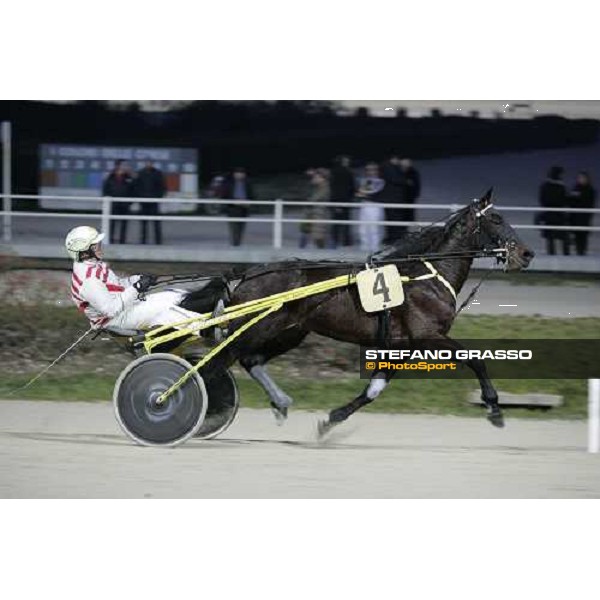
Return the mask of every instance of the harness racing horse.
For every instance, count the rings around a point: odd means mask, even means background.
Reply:
[[[482,255],[486,248],[504,248],[505,271],[517,271],[527,267],[534,254],[518,237],[515,231],[493,207],[490,190],[485,196],[453,214],[439,227],[430,226],[415,234],[410,234],[370,258],[377,265],[399,262],[402,275],[417,277],[428,272],[424,262],[416,257],[426,253],[442,278],[432,278],[405,285],[405,302],[389,311],[389,347],[434,340],[440,348],[459,349],[463,348],[448,335],[456,314],[456,297],[467,279],[474,257]],[[229,367],[237,360],[266,391],[276,414],[282,421],[287,415],[287,409],[292,401],[267,374],[264,364],[298,346],[309,333],[313,332],[336,340],[369,346],[380,346],[380,328],[377,314],[363,311],[355,284],[325,292],[287,304],[255,325],[248,334],[243,334],[213,360],[211,371]],[[320,263],[296,260],[247,269],[232,295],[230,306],[341,275],[340,268],[344,263]],[[327,420],[318,424],[321,436],[364,406],[374,401],[387,385],[392,375],[380,371],[373,373],[369,383],[359,396],[350,402],[331,411]],[[504,423],[496,392],[487,374],[485,362],[476,359],[463,361],[477,376],[481,389],[481,396],[487,408],[487,417],[494,426],[502,427]],[[230,335],[248,319],[240,319],[231,324]],[[345,268],[349,273],[354,265],[345,262]]]

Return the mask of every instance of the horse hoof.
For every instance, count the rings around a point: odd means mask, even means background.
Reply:
[[[271,401],[271,408],[276,420],[276,424],[279,426],[283,425],[287,419],[288,413],[288,407],[281,407]]]
[[[335,424],[328,420],[320,420],[317,425],[317,436],[319,440],[322,440],[329,432],[333,428]]]
[[[491,409],[487,416],[487,418],[492,425],[499,428],[503,428],[505,424],[504,421],[503,415],[499,408]]]

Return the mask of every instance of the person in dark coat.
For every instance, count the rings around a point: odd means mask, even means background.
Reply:
[[[304,207],[302,218],[306,220],[300,223],[301,238],[300,239],[300,247],[305,248],[311,242],[318,248],[323,249],[326,245],[329,226],[325,223],[315,223],[310,221],[323,221],[331,219],[329,207],[320,205],[330,201],[330,195],[329,172],[325,169],[310,169],[307,173],[311,179],[311,192],[307,200],[315,204]]]
[[[135,183],[135,187],[136,197],[143,198],[163,198],[166,193],[166,183],[162,171],[153,166],[152,161],[148,160],[145,164],[144,168],[139,171]],[[153,223],[155,242],[159,246],[162,242],[161,220],[156,220],[150,221],[143,219],[140,222],[141,243],[146,244],[148,239],[147,232],[148,227]],[[141,202],[141,214],[151,216],[159,216],[159,203]]]
[[[383,190],[379,193],[378,202],[385,203],[401,204],[405,202],[405,183],[399,157],[394,155],[381,166],[381,177],[385,183]],[[386,225],[384,243],[389,244],[400,237],[406,231],[406,227],[402,226]],[[385,220],[393,222],[396,221],[404,221],[406,214],[405,209],[401,208],[385,208]]]
[[[421,182],[420,175],[416,168],[412,165],[412,161],[409,159],[402,159],[400,164],[404,177],[404,202],[408,204],[415,204],[419,197],[421,192]],[[404,211],[404,221],[415,221],[415,209],[411,208],[406,208]]]
[[[354,199],[356,187],[354,174],[351,169],[351,159],[347,156],[341,156],[336,159],[335,164],[330,173],[330,196],[332,202],[352,202]],[[335,248],[341,245],[346,246],[352,246],[353,242],[351,227],[348,223],[337,223],[332,226],[332,245]],[[351,214],[351,207],[335,207],[331,210],[333,219],[343,221],[350,220]]]
[[[247,177],[246,169],[238,166],[233,172],[225,181],[222,187],[222,199],[235,200],[250,200],[254,199],[254,193],[253,188]],[[240,221],[229,221],[230,239],[233,246],[240,246],[242,239],[245,230],[246,222]],[[232,218],[244,218],[248,216],[249,211],[247,205],[233,204],[229,204],[226,209],[227,215]]]
[[[564,169],[559,166],[553,166],[548,173],[548,177],[544,183],[539,187],[539,203],[542,207],[551,208],[566,208],[568,204],[566,189],[563,180]],[[565,230],[543,229],[542,236],[546,239],[547,253],[551,255],[556,255],[555,240],[561,240],[564,255],[569,255],[570,251],[568,234]],[[568,216],[566,212],[551,211],[553,212],[543,212],[536,218],[536,223],[553,226],[564,226],[568,224]]]
[[[568,200],[571,208],[590,209],[595,208],[596,192],[591,182],[590,175],[583,171],[578,174],[575,185],[569,195]],[[574,231],[573,234],[575,248],[578,255],[582,256],[587,253],[588,243],[589,231]],[[570,214],[570,225],[575,226],[590,227],[592,222],[593,213],[583,213],[575,212]]]
[[[117,160],[113,169],[104,181],[101,195],[116,198],[130,198],[134,197],[133,180],[128,164],[122,160]],[[128,221],[120,219],[111,219],[110,226],[110,239],[111,243],[116,243],[116,232],[118,226],[119,228],[119,234],[118,239],[119,243],[124,244],[126,240]],[[111,202],[111,215],[125,215],[129,213],[131,202]]]

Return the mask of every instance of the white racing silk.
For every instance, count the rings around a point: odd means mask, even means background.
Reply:
[[[184,295],[183,291],[170,290],[149,294],[144,301],[138,298],[139,293],[132,285],[139,279],[139,275],[123,278],[117,276],[104,261],[89,260],[74,263],[71,286],[72,298],[79,310],[85,314],[94,328],[137,329],[147,329],[151,327],[173,323],[197,316],[194,312],[183,309],[178,306]]]

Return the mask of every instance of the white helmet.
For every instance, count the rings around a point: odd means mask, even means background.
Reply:
[[[88,250],[93,245],[102,241],[105,235],[104,233],[99,233],[95,228],[88,226],[80,226],[71,230],[66,237],[65,244],[69,256],[75,261],[79,261],[79,253]]]

